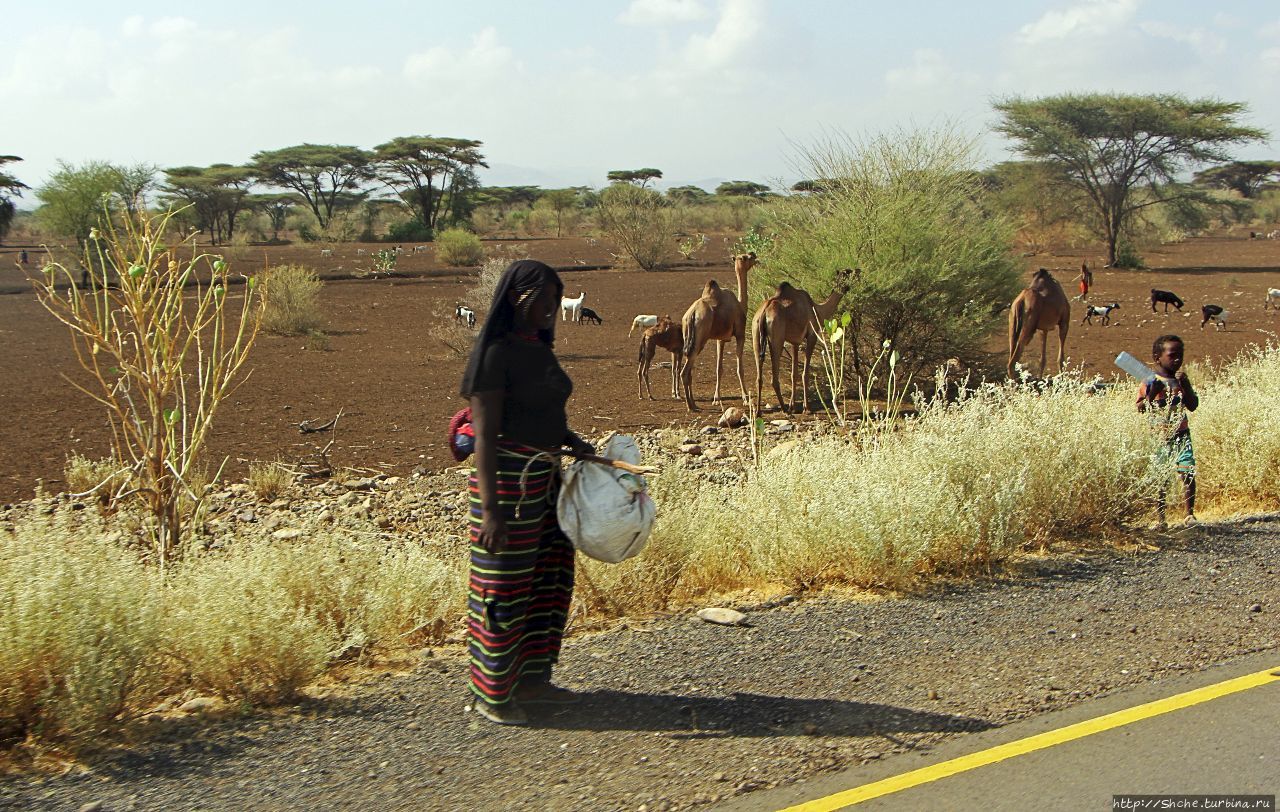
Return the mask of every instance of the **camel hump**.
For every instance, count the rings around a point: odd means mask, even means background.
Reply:
[[[788,298],[794,295],[796,289],[788,282],[784,281],[778,284],[777,290],[778,296],[784,298]]]

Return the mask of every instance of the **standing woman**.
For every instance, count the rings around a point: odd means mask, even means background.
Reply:
[[[564,447],[589,454],[594,448],[568,429],[565,407],[573,385],[553,354],[555,316],[564,288],[554,269],[538,261],[524,260],[512,263],[499,280],[488,315],[476,341],[461,386],[461,396],[469,398],[475,435],[475,466],[470,479],[470,565],[468,619],[472,707],[484,717],[499,724],[522,725],[529,721],[522,704],[572,702],[576,695],[550,683],[551,669],[557,661],[572,595],[575,551],[557,523],[556,498],[560,474],[559,459],[550,453]]]

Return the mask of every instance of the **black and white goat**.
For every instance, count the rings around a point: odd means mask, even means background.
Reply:
[[[1092,325],[1092,318],[1096,316],[1101,318],[1101,325],[1106,326],[1109,324],[1111,311],[1120,308],[1120,304],[1114,301],[1110,303],[1098,306],[1087,306],[1081,324],[1087,323]]]
[[[1202,305],[1202,321],[1199,328],[1203,329],[1206,324],[1212,321],[1215,325],[1216,329],[1222,330],[1226,329],[1229,313],[1222,306],[1211,304]]]
[[[464,323],[470,328],[474,328],[476,323],[476,314],[474,310],[464,305],[458,304],[455,309],[455,321]]]

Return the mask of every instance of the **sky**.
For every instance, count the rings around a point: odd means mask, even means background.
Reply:
[[[0,0],[6,32],[0,58],[0,153],[24,158],[6,169],[34,188],[62,161],[100,160],[173,166],[247,162],[255,152],[307,142],[372,147],[399,135],[428,135],[479,139],[490,168],[480,172],[484,185],[603,186],[609,170],[656,166],[664,172],[662,187],[737,179],[786,184],[805,175],[800,154],[818,140],[842,133],[857,139],[908,128],[952,128],[975,139],[979,166],[1015,157],[992,130],[994,99],[1073,92],[1174,93],[1244,102],[1250,107],[1242,122],[1280,135],[1280,4],[1272,0],[982,0],[972,3],[901,0],[482,0],[445,3],[431,0],[154,2],[108,3]],[[1280,140],[1240,149],[1239,158],[1276,158]],[[29,191],[18,205],[35,204]]]

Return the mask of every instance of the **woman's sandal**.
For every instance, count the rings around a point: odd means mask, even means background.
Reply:
[[[509,701],[503,704],[496,705],[485,702],[477,698],[472,701],[471,709],[486,719],[499,725],[516,726],[523,726],[528,724],[529,720],[525,711],[513,701]]]

